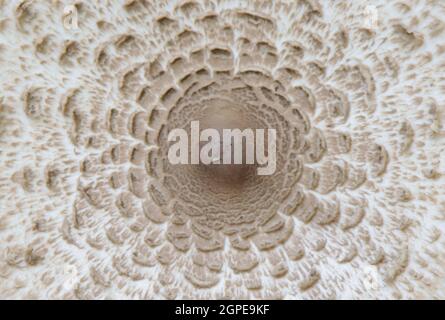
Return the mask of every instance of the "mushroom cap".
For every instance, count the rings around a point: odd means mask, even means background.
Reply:
[[[445,9],[440,1],[372,1],[278,1],[131,0],[103,3],[92,1],[0,1],[0,278],[0,298],[81,299],[349,299],[445,299],[444,178],[445,131],[442,126],[445,101],[444,65]],[[257,175],[258,165],[174,165],[168,161],[168,135],[174,128],[187,128],[197,119],[204,128],[275,129],[277,164],[273,175]]]

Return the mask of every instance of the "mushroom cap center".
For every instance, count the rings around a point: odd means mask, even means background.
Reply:
[[[234,160],[235,146],[236,141],[230,137],[225,137],[224,130],[233,130],[238,129],[242,132],[246,129],[252,129],[254,134],[256,125],[236,106],[227,105],[227,103],[220,103],[205,110],[200,119],[200,131],[207,129],[215,129],[219,133],[220,141],[200,141],[200,152],[204,146],[212,145],[220,150],[219,155],[215,155],[211,164],[200,164],[200,169],[206,171],[207,174],[217,182],[222,182],[235,185],[239,185],[252,174],[255,174],[256,165],[247,163],[247,158],[246,153],[249,147],[253,147],[253,151],[256,146],[250,146],[254,141],[243,138],[241,150],[242,158],[242,164],[236,164]],[[226,154],[230,154],[231,160],[229,164],[225,163],[224,158]]]

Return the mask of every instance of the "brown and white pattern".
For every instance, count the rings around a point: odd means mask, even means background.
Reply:
[[[243,298],[248,299],[445,298],[445,131],[442,127],[445,102],[445,6],[442,0],[368,1],[364,0],[200,1],[124,0],[108,1],[0,1],[0,298],[131,299],[194,299]],[[221,171],[194,166],[172,166],[167,160],[167,136],[170,129],[187,126],[194,119],[204,120],[220,112],[248,127],[277,128],[277,170],[272,176],[257,176],[249,169]]]

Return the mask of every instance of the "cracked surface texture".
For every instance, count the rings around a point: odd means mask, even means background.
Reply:
[[[443,126],[445,100],[445,6],[442,0],[346,1],[315,0],[275,1],[146,1],[142,0],[96,1],[0,1],[0,297],[40,299],[215,299],[219,298],[270,299],[388,299],[445,298],[445,130]],[[186,127],[193,120],[254,128],[277,129],[277,171],[271,176],[258,176],[251,167],[217,169],[212,166],[171,165],[167,159],[169,130]],[[77,28],[66,22],[77,18]]]

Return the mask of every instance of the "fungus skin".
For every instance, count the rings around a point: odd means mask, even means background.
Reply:
[[[0,1],[0,299],[445,299],[444,274],[445,151],[444,106],[445,8],[440,0],[421,1],[409,0],[286,1],[184,0],[122,0],[103,3],[92,1]],[[277,165],[273,175],[257,176],[255,166],[174,165],[168,162],[168,133],[175,128],[186,128],[197,119],[207,128],[275,128],[277,133]]]

